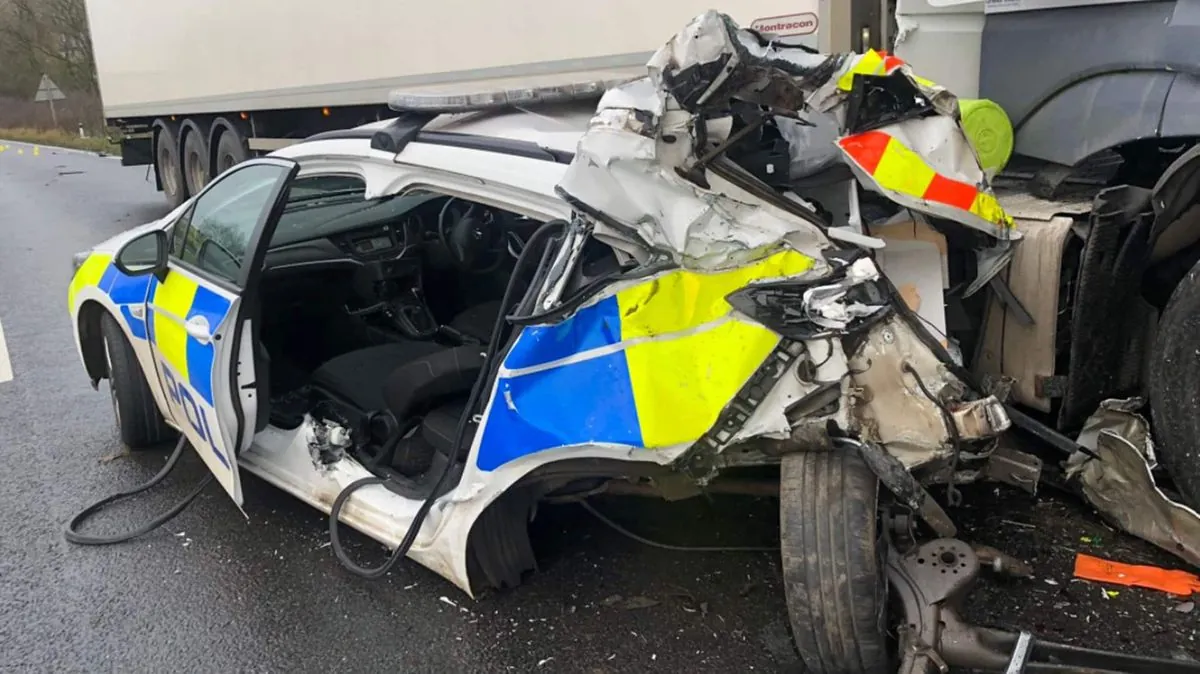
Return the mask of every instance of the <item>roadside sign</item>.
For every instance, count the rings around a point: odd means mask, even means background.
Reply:
[[[35,103],[44,101],[48,103],[52,119],[53,125],[58,127],[57,116],[54,105],[54,101],[65,99],[65,95],[47,74],[43,74],[39,84],[37,92],[34,99]]]
[[[56,84],[44,73],[38,85],[38,89],[34,99],[35,102],[52,101],[65,99],[65,96]]]

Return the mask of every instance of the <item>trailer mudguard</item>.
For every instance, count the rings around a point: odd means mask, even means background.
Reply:
[[[1200,115],[1187,107],[1200,96],[1200,1],[1179,0],[1072,7],[988,15],[983,34],[981,51],[980,96],[999,103],[1014,122],[1017,154],[1071,166],[1099,151],[1140,139],[1200,135]]]

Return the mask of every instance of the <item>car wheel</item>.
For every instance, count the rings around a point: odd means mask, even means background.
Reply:
[[[889,646],[887,636],[887,589],[883,546],[878,523],[878,479],[855,451],[803,452],[784,456],[781,467],[781,547],[784,584],[793,637],[807,671],[817,674],[882,674],[889,671]]]
[[[132,450],[158,449],[166,448],[165,443],[175,437],[176,433],[165,421],[159,409],[131,345],[117,321],[108,313],[101,318],[101,329],[104,345],[111,401],[120,437],[123,443]]]
[[[174,208],[182,204],[188,197],[186,185],[178,152],[178,141],[175,133],[170,127],[161,127],[158,133],[155,152],[156,164],[163,192],[170,207]]]
[[[1196,413],[1200,400],[1200,348],[1196,337],[1200,332],[1200,263],[1197,263],[1178,284],[1160,318],[1147,383],[1158,456],[1177,487],[1190,506],[1200,506],[1200,417]]]
[[[193,195],[198,194],[208,181],[208,164],[206,143],[197,131],[194,130],[185,137],[183,145],[183,169],[188,192]]]

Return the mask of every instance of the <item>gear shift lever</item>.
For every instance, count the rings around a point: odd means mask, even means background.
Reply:
[[[428,339],[437,334],[439,327],[429,311],[421,293],[418,288],[412,288],[412,300],[399,300],[393,304],[389,313],[398,330],[408,338],[421,340]]]

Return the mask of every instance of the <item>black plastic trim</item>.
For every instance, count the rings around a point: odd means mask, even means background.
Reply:
[[[370,140],[372,149],[400,153],[409,143],[416,142],[435,145],[464,148],[567,164],[574,160],[574,153],[546,148],[529,141],[452,132],[434,131],[422,131],[423,127],[433,119],[434,115],[418,113],[405,113],[384,127],[373,129],[352,128],[327,131],[306,137],[302,142],[329,140]]]
[[[370,140],[373,136],[376,130],[372,129],[351,128],[349,129],[338,129],[321,132],[311,135],[305,138],[300,142],[308,142],[326,140],[341,140],[345,139],[362,140]]]
[[[430,131],[424,131],[417,133],[412,142],[479,150],[547,161],[568,165],[574,157],[573,153],[551,150],[529,141],[450,132]]]

